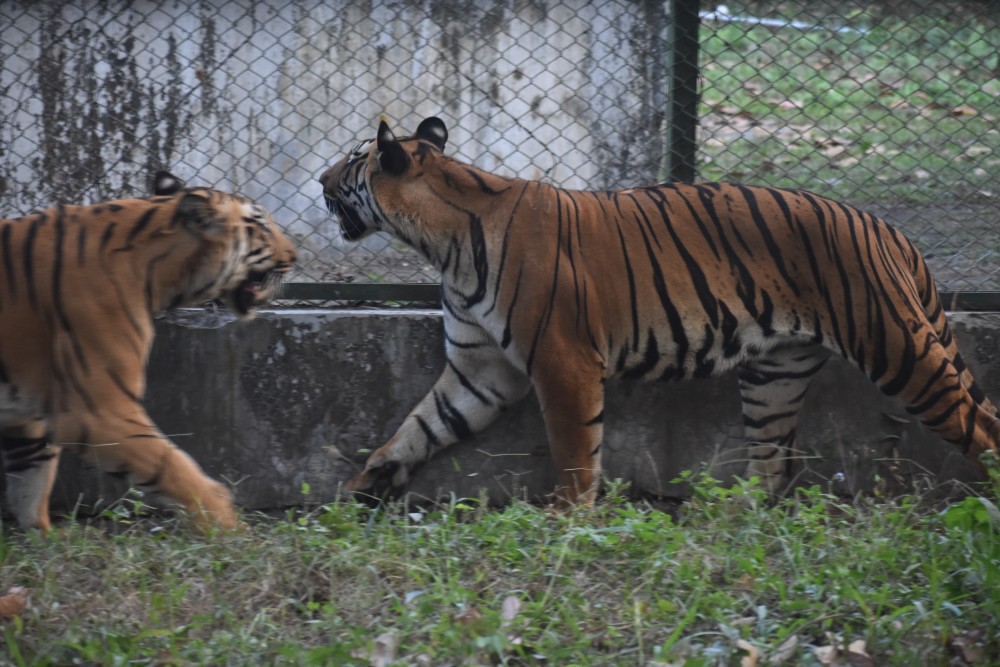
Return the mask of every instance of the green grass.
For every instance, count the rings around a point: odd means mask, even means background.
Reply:
[[[931,11],[906,18],[846,10],[839,15],[804,18],[808,22],[834,27],[847,23],[860,32],[765,27],[736,23],[708,23],[702,27],[701,68],[700,178],[707,180],[740,180],[806,188],[856,204],[872,202],[936,203],[974,198],[995,189],[995,173],[1000,160],[1000,134],[996,129],[1000,106],[1000,25],[988,16],[956,11],[953,18]],[[802,14],[790,7],[788,18],[803,20]],[[752,2],[745,14],[761,13]]]
[[[694,478],[694,497],[671,513],[624,499],[615,484],[596,509],[559,516],[522,502],[494,511],[473,500],[458,500],[430,510],[396,506],[376,511],[348,502],[289,512],[280,518],[246,514],[247,531],[200,540],[191,535],[182,519],[137,518],[125,511],[93,524],[65,520],[50,536],[6,530],[0,545],[0,586],[32,589],[25,612],[1,623],[0,663],[20,665],[76,664],[513,665],[736,665],[756,651],[762,664],[819,665],[816,649],[835,650],[860,639],[876,665],[945,665],[960,645],[987,664],[1000,658],[1000,527],[992,502],[971,497],[942,511],[925,498],[841,501],[814,487],[774,506],[748,484],[726,489],[707,478]]]

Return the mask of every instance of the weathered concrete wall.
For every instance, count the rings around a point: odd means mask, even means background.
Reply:
[[[451,129],[449,152],[489,170],[531,178],[543,177],[559,186],[601,188],[655,181],[662,152],[666,3],[636,0],[593,3],[586,0],[431,0],[427,2],[336,0],[82,0],[75,2],[4,1],[0,8],[0,217],[12,217],[59,202],[74,203],[148,194],[149,174],[165,167],[188,181],[241,192],[268,207],[302,246],[300,269],[316,280],[327,274],[387,273],[382,261],[367,269],[371,253],[394,256],[385,237],[377,236],[346,249],[320,200],[319,174],[363,138],[373,137],[381,113],[402,133],[412,132],[426,115],[440,115]]]
[[[151,359],[147,405],[156,422],[212,474],[233,483],[239,504],[262,509],[335,499],[340,486],[366,458],[357,452],[382,444],[432,384],[443,366],[441,317],[438,311],[302,311],[266,311],[248,323],[220,327],[215,315],[190,310],[161,323]],[[609,387],[604,454],[606,477],[627,479],[640,492],[682,496],[685,487],[671,482],[680,472],[709,462],[720,477],[743,470],[739,401],[733,376],[716,379],[656,385],[619,384]],[[856,370],[834,359],[813,382],[801,429],[805,458],[801,480],[821,483],[842,472],[845,481],[833,484],[836,491],[868,489],[879,475],[891,492],[923,472],[940,479],[971,479],[971,467],[956,451],[916,424],[896,403],[881,396]],[[433,498],[450,493],[475,497],[484,487],[497,502],[514,495],[537,497],[549,492],[555,484],[537,403],[531,397],[504,415],[482,435],[449,449],[418,472],[409,488],[418,496]],[[954,328],[970,366],[989,394],[1000,397],[1000,314],[954,314]],[[57,509],[73,508],[82,497],[84,509],[118,497],[124,487],[110,477],[79,469],[76,457],[65,456],[54,498]],[[303,482],[312,488],[308,499],[301,494]]]

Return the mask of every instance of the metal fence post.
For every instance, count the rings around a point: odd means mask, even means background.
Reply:
[[[664,162],[660,171],[661,180],[693,182],[696,174],[696,131],[698,123],[698,90],[699,18],[700,0],[671,0],[668,33],[668,96],[666,118]]]

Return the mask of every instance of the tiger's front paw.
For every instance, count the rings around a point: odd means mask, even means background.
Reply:
[[[376,460],[369,460],[364,470],[350,479],[345,485],[345,489],[350,493],[380,496],[387,491],[397,491],[405,485],[408,479],[408,469],[399,462],[384,458],[380,458]]]

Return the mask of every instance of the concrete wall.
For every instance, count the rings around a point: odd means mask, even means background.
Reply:
[[[150,173],[167,167],[189,182],[242,192],[270,209],[301,246],[299,269],[313,280],[330,280],[330,275],[387,274],[396,250],[381,234],[346,248],[321,202],[317,176],[360,140],[372,137],[383,113],[398,131],[409,134],[426,115],[442,116],[450,130],[449,153],[504,174],[546,179],[557,186],[603,188],[655,181],[662,156],[662,124],[665,101],[666,3],[649,0],[524,0],[429,0],[423,3],[380,0],[80,0],[72,2],[3,1],[0,10],[0,217],[12,217],[56,203],[88,202],[147,194]],[[410,282],[409,271],[400,271],[397,280]]]
[[[443,366],[442,325],[440,311],[363,310],[283,310],[264,312],[251,322],[222,326],[227,317],[193,309],[160,321],[150,365],[147,405],[156,422],[212,474],[234,484],[237,501],[246,508],[270,508],[336,499],[340,485],[362,464],[363,452],[383,443],[432,384]],[[604,454],[606,476],[628,480],[638,492],[683,496],[684,486],[672,482],[681,471],[709,463],[722,478],[743,469],[739,401],[734,377],[673,384],[620,384],[609,387]],[[803,482],[825,481],[842,472],[845,481],[832,484],[835,491],[870,489],[877,474],[888,491],[901,490],[921,472],[940,479],[971,479],[971,466],[950,446],[925,431],[892,401],[883,397],[856,370],[834,359],[813,383],[802,422]],[[530,396],[480,436],[449,449],[418,472],[409,489],[421,497],[434,498],[451,493],[473,497],[485,488],[496,502],[514,495],[537,497],[549,492],[555,483],[536,401]],[[991,396],[1000,396],[1000,314],[953,314],[953,326],[970,366]],[[80,469],[76,457],[65,456],[53,500],[60,511],[80,505],[83,511],[118,497],[125,489],[111,477]],[[312,487],[308,499],[302,495],[303,482]]]

